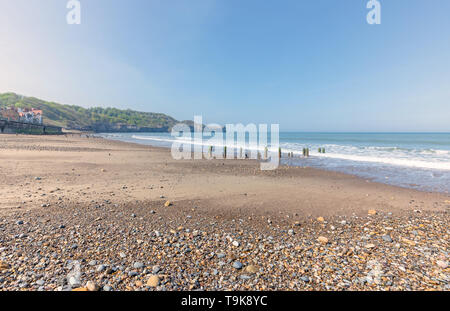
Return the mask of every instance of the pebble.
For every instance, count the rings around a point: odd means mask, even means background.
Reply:
[[[445,269],[448,267],[448,262],[446,261],[438,260],[436,263],[440,268]]]
[[[245,271],[248,273],[253,274],[258,272],[259,270],[257,266],[253,265],[248,265],[247,267],[246,265]]]
[[[380,213],[371,217],[349,216],[328,216],[326,221],[318,222],[314,216],[301,219],[301,226],[287,227],[294,221],[276,213],[270,216],[276,225],[267,226],[267,214],[262,218],[246,212],[238,217],[215,217],[201,211],[193,211],[191,202],[176,209],[157,209],[158,217],[149,217],[151,208],[156,209],[161,207],[159,202],[149,206],[121,204],[113,207],[94,201],[91,206],[99,206],[80,211],[78,206],[50,207],[44,211],[38,208],[25,211],[13,210],[14,217],[0,217],[0,290],[88,290],[89,280],[105,291],[146,290],[252,290],[391,290],[448,290],[448,214],[424,211],[420,214],[409,212],[388,216]],[[143,220],[135,221],[126,216],[138,211]],[[63,222],[70,223],[66,230],[57,230]],[[289,230],[294,228],[296,233],[289,236]],[[27,226],[16,226],[18,220]],[[239,242],[239,248],[233,245],[234,240]],[[151,284],[151,277],[156,277],[157,281]],[[365,248],[371,244],[377,247]],[[158,275],[163,270],[165,275]]]
[[[238,270],[242,269],[243,266],[241,262],[237,261],[236,260],[233,264],[233,268],[238,269]]]
[[[85,286],[88,290],[89,291],[93,292],[95,291],[99,291],[100,288],[99,287],[96,283],[92,281],[88,281]]]
[[[319,236],[317,240],[321,243],[323,244],[327,244],[329,240],[327,240],[329,239],[323,236]]]
[[[151,287],[155,287],[159,286],[160,282],[160,280],[159,276],[155,275],[154,275],[150,276],[150,277],[147,282],[147,286]]]
[[[308,283],[310,281],[309,277],[305,276],[301,276],[300,279],[304,282]]]
[[[383,235],[382,238],[385,242],[389,242],[389,243],[393,242],[393,240],[390,235]]]
[[[134,277],[138,275],[138,272],[136,271],[129,271],[128,274],[129,277]]]
[[[81,282],[80,281],[77,277],[71,276],[68,281],[68,283],[71,287],[75,288],[81,286]]]
[[[144,264],[140,262],[135,262],[133,265],[134,268],[136,269],[140,269],[144,267]]]
[[[45,283],[45,281],[41,279],[42,280],[37,280],[36,283],[38,286],[43,286]]]

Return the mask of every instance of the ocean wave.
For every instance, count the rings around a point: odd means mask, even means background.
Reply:
[[[450,170],[450,162],[426,161],[419,159],[410,159],[387,157],[365,156],[359,155],[337,154],[329,154],[316,154],[315,156],[353,161],[364,162],[379,163],[398,166],[411,167],[427,169]]]
[[[404,148],[371,146],[363,147],[336,145],[330,144],[323,146],[328,150],[325,154],[316,152],[312,148],[310,154],[315,157],[345,160],[350,161],[374,163],[397,166],[418,168],[425,169],[450,170],[450,157],[445,157],[450,155],[450,152],[446,150],[436,150],[432,149],[426,150],[420,150]],[[182,144],[193,145],[212,146],[216,148],[222,148],[226,146],[230,148],[236,147],[248,150],[263,151],[266,147],[255,145],[240,145],[226,144],[215,141],[216,142],[197,142],[190,139],[182,138],[174,138],[133,135],[132,138],[139,140],[149,140],[170,143],[177,142]],[[305,147],[313,148],[318,146],[307,146],[296,143],[281,143],[280,145],[284,153],[292,152],[296,156],[302,155],[303,149]],[[420,157],[420,152],[426,152],[432,155],[438,155],[443,157],[430,157],[426,158]],[[277,148],[268,146],[268,152],[278,152]]]

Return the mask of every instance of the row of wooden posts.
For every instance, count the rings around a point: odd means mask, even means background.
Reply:
[[[303,155],[304,157],[308,157],[310,156],[310,152],[309,148],[303,148]],[[268,159],[268,147],[265,147],[264,152],[264,159]],[[212,158],[213,148],[213,146],[210,146],[208,152],[210,158]],[[227,148],[228,147],[224,146],[224,153],[223,155],[226,160],[227,157]],[[288,158],[293,158],[294,156],[294,152],[288,152],[287,154]],[[278,154],[279,158],[282,158],[282,151],[281,147],[279,147]],[[317,152],[325,154],[325,148],[319,148]],[[240,158],[243,158],[243,149],[241,146],[240,151]],[[261,157],[260,153],[258,151],[258,159],[262,158]]]

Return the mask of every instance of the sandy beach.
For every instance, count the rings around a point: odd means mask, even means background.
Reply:
[[[0,289],[47,290],[176,290],[196,289],[219,290],[379,290],[450,289],[448,261],[450,197],[446,194],[422,192],[378,183],[345,174],[308,168],[283,166],[275,171],[260,171],[258,162],[253,160],[173,160],[168,149],[145,146],[77,135],[50,136],[0,135]]]

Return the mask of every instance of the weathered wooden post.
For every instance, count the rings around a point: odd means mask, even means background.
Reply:
[[[268,158],[268,147],[266,146],[264,150],[264,159],[267,160]]]
[[[208,155],[209,153],[209,158],[212,159],[212,155],[213,147],[211,146],[209,146]]]
[[[228,158],[227,157],[227,148],[228,147],[224,146],[224,159]]]
[[[282,151],[280,146],[278,151],[279,155],[279,158],[283,157],[282,156]]]

